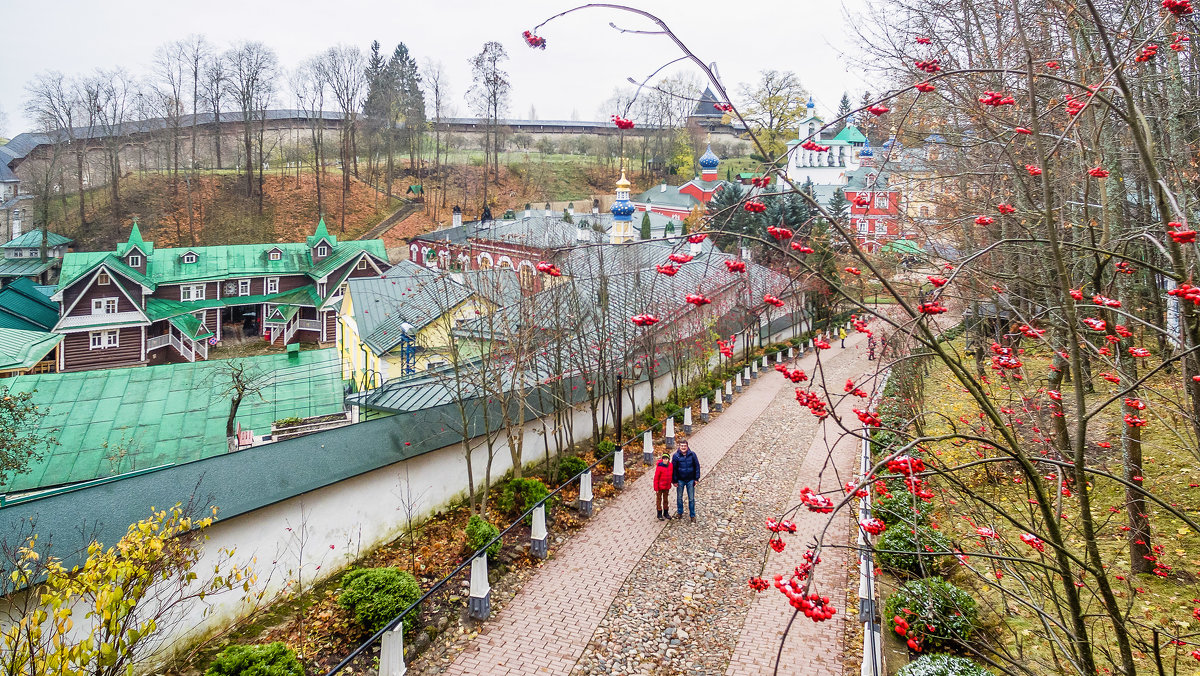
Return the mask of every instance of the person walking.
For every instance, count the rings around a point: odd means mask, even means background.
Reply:
[[[697,455],[690,451],[689,443],[685,440],[679,440],[678,449],[672,457],[671,461],[672,471],[672,483],[676,486],[677,506],[676,519],[683,519],[683,496],[686,489],[690,520],[695,523],[695,486],[700,476],[700,466]]]
[[[845,347],[845,340],[847,336],[847,333],[844,327],[839,327],[838,332],[838,336],[841,342],[840,347],[844,349]]]
[[[656,494],[657,519],[661,521],[669,518],[669,494],[672,483],[672,467],[669,454],[664,452],[656,466],[653,479],[653,488]]]

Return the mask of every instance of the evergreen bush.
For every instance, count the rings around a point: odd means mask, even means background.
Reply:
[[[467,546],[473,552],[480,550],[499,534],[499,528],[490,523],[480,515],[472,515],[468,521],[466,528]],[[502,542],[498,540],[489,547],[486,552],[489,558],[493,557],[500,552]]]
[[[924,652],[951,647],[965,643],[978,627],[978,612],[976,601],[965,591],[939,577],[931,577],[907,582],[887,599],[884,610],[885,623],[892,632],[897,630],[897,617],[908,625],[901,636],[915,641]]]
[[[911,528],[916,525],[925,526],[929,524],[929,510],[924,502],[916,498],[902,487],[899,491],[893,490],[890,497],[876,495],[872,497],[871,512],[872,516],[879,518],[890,528]]]
[[[304,676],[304,670],[295,653],[285,644],[281,642],[255,645],[232,645],[224,649],[215,656],[205,672],[205,676]]]
[[[361,568],[350,570],[342,578],[338,604],[352,613],[356,621],[366,630],[374,632],[380,629],[421,597],[422,591],[416,579],[412,574],[393,567]],[[405,631],[411,631],[416,625],[416,613],[411,613],[404,619]]]
[[[560,461],[558,467],[560,481],[566,481],[579,474],[588,468],[589,463],[585,461],[577,456],[567,456]]]
[[[920,525],[914,526],[899,525],[894,527],[890,526],[876,544],[876,560],[880,566],[895,573],[916,577],[935,575],[947,569],[954,560],[953,545],[949,539],[929,526]]]
[[[541,480],[534,478],[514,478],[507,483],[501,492],[498,502],[498,507],[505,513],[511,516],[516,516],[529,510],[549,494],[546,486]],[[526,525],[530,525],[532,521],[532,515],[524,517]],[[546,507],[550,507],[549,500]]]
[[[992,676],[986,669],[966,658],[954,656],[944,653],[923,655],[900,669],[897,676]]]

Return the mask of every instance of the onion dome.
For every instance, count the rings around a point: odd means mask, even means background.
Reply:
[[[713,152],[710,144],[705,153],[699,158],[698,163],[702,169],[714,169],[718,167],[719,163],[719,159]]]
[[[860,153],[860,157],[873,157],[873,151],[871,147],[869,139],[867,139],[864,144]]]
[[[613,204],[609,211],[615,216],[622,216],[627,217],[632,215],[636,209],[633,203],[628,200],[616,200]]]

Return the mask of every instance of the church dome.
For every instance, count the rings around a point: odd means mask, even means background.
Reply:
[[[718,167],[719,163],[719,159],[713,152],[710,144],[704,154],[699,158],[698,163],[702,169],[714,169]]]
[[[873,151],[871,147],[869,139],[867,139],[864,144],[860,153],[860,157],[873,157]]]
[[[615,216],[631,216],[636,209],[635,205],[629,200],[619,200],[614,202],[609,211]]]

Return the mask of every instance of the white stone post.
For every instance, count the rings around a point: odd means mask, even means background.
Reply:
[[[731,381],[727,380],[725,383],[725,388],[724,397],[725,403],[732,403],[733,386]]]
[[[546,524],[545,504],[544,503],[537,506],[532,514],[531,541],[531,553],[538,558],[543,559],[547,558],[548,552],[548,535]]]
[[[764,354],[761,359],[760,369],[763,370],[767,369],[768,365],[768,357]]]
[[[788,359],[793,359],[795,355],[795,348],[793,347],[789,347],[788,350]]]
[[[643,439],[643,463],[648,465],[653,463],[653,450],[652,431],[648,430],[644,432]]]
[[[690,435],[692,432],[692,414],[690,405],[684,409],[683,429],[685,434]]]
[[[780,351],[776,353],[776,363],[782,363],[783,359],[783,352],[781,349]]]
[[[593,507],[592,474],[590,470],[583,473],[580,477],[579,511],[584,518],[592,516]]]
[[[623,449],[618,448],[613,455],[613,484],[618,489],[623,489],[625,481],[625,474]]]
[[[735,374],[734,388],[735,393],[741,393],[743,388],[742,377],[741,371]]]
[[[700,409],[701,421],[707,423],[709,420],[709,410],[708,399],[709,398],[705,397],[701,399]],[[718,396],[717,401],[719,406],[720,399]]]
[[[743,382],[748,386],[751,379],[751,372],[752,370],[750,366],[745,366],[743,373]]]
[[[405,676],[407,671],[403,656],[403,622],[394,629],[385,633],[382,638],[379,666],[378,672],[380,676]]]
[[[675,441],[674,418],[672,416],[666,418],[665,425],[665,431],[664,435],[665,439],[665,444],[667,449],[673,449],[675,446]]]
[[[758,375],[758,361],[753,361],[755,362],[751,362],[750,375],[751,379],[757,379]]]
[[[485,551],[472,560],[471,567],[469,609],[469,616],[473,619],[482,621],[487,619],[490,615],[490,584],[488,579],[487,556]]]

